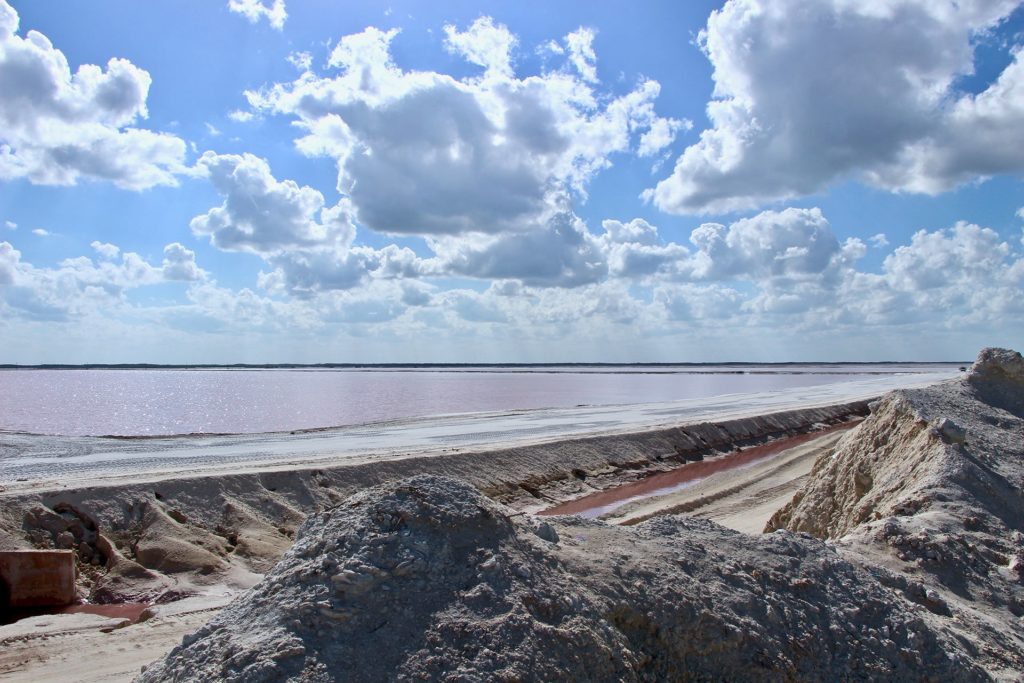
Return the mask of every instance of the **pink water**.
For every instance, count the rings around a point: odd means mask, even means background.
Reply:
[[[438,414],[570,406],[644,403],[809,386],[864,378],[867,374],[924,371],[914,366],[831,366],[815,367],[769,366],[738,373],[735,368],[650,368],[550,369],[522,368],[439,370],[169,370],[132,369],[0,370],[0,430],[67,435],[156,435],[201,433],[253,433],[341,426]]]

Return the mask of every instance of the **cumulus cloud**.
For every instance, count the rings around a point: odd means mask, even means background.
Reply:
[[[338,190],[349,200],[358,224],[380,233],[422,235],[439,250],[429,267],[474,277],[524,278],[528,281],[577,286],[603,276],[605,268],[591,235],[569,208],[575,198],[585,198],[588,181],[609,164],[613,154],[660,148],[684,123],[659,118],[653,108],[661,87],[651,79],[642,81],[631,91],[617,97],[595,91],[593,83],[565,70],[518,78],[510,60],[518,38],[488,17],[481,17],[464,30],[445,26],[445,48],[484,68],[484,74],[460,80],[442,73],[405,71],[392,60],[390,46],[399,31],[373,28],[342,38],[330,53],[327,64],[339,73],[324,76],[305,71],[298,79],[246,94],[255,111],[290,116],[306,133],[295,142],[303,154],[329,156],[338,162]],[[572,39],[574,54],[590,59],[590,39],[584,31]],[[655,127],[645,144],[638,140]]]
[[[170,280],[205,281],[208,274],[196,265],[194,253],[176,243],[165,246],[163,263],[155,266],[135,252],[123,252],[115,245],[96,241],[91,245],[100,257],[97,261],[84,256],[63,260],[54,268],[37,267],[22,260],[21,253],[8,242],[0,242],[0,308],[15,316],[41,320],[64,320],[101,311],[113,311],[125,305],[124,295],[129,290]]]
[[[931,232],[921,230],[914,234],[909,245],[896,248],[884,261],[883,268],[893,288],[925,295],[938,289],[959,291],[961,296],[971,296],[973,287],[988,280],[990,274],[998,276],[1011,252],[1008,246],[995,231],[965,222],[959,222],[950,229]]]
[[[322,291],[352,289],[372,277],[384,279],[420,276],[423,269],[422,261],[409,249],[390,244],[380,249],[352,245],[356,234],[350,200],[343,198],[335,206],[327,206],[322,193],[308,186],[301,186],[292,180],[275,178],[266,160],[250,154],[224,155],[207,152],[197,161],[196,170],[207,177],[224,200],[221,205],[193,218],[190,223],[194,235],[208,237],[213,246],[226,251],[242,251],[260,255],[272,268],[258,277],[260,286],[268,290],[308,298]]]
[[[606,233],[600,238],[602,248],[607,258],[610,273],[615,277],[634,278],[663,274],[671,274],[677,272],[680,266],[686,263],[689,251],[686,247],[673,243],[665,244],[658,234],[657,228],[639,217],[627,223],[615,220],[606,220],[601,223]]]
[[[47,237],[52,235],[48,230],[41,228],[37,228],[30,231],[35,235],[41,237]]]
[[[739,291],[726,286],[716,284],[700,285],[688,283],[661,285],[655,289],[653,298],[656,304],[662,306],[670,320],[691,322],[705,320],[719,321],[728,318],[739,318],[742,313],[742,304],[745,298]]]
[[[460,32],[455,25],[444,25],[445,46],[450,52],[463,56],[467,61],[483,67],[487,73],[508,78],[512,76],[511,53],[518,41],[505,25],[495,25],[491,17],[480,17],[464,32]]]
[[[881,248],[885,247],[889,245],[889,241],[884,233],[877,233],[869,238],[869,240],[875,248]]]
[[[790,209],[766,212],[728,224],[706,223],[693,230],[689,238],[695,250],[670,242],[663,242],[655,227],[639,218],[629,222],[605,221],[600,243],[607,256],[611,279],[646,283],[652,287],[652,305],[662,310],[667,320],[696,325],[701,320],[731,320],[730,324],[797,327],[896,325],[916,324],[945,327],[961,322],[990,323],[1024,312],[1024,258],[993,230],[962,222],[949,229],[917,232],[908,244],[897,247],[884,259],[880,273],[860,271],[857,266],[868,247],[856,237],[840,241],[820,209]]]
[[[5,227],[10,230],[14,231],[17,230],[18,226],[16,222],[10,220],[6,220],[5,223]]]
[[[313,57],[311,53],[306,51],[291,52],[287,57],[287,61],[300,71],[307,71],[311,68]]]
[[[0,242],[0,284],[5,285],[13,284],[16,268],[20,260],[20,252],[16,251],[9,242]]]
[[[641,136],[637,153],[641,157],[653,156],[674,142],[678,132],[692,129],[692,123],[688,120],[679,120],[671,118],[654,118],[648,131]]]
[[[508,318],[502,310],[485,296],[469,290],[458,290],[453,292],[442,295],[446,302],[457,314],[463,320],[474,323],[508,323]]]
[[[598,83],[596,68],[597,57],[593,45],[596,34],[592,28],[581,27],[565,36],[565,40],[569,55],[570,61],[582,78],[589,83]]]
[[[694,278],[704,280],[721,280],[740,276],[750,279],[762,279],[784,276],[816,275],[826,272],[843,254],[843,249],[819,208],[801,209],[790,208],[780,212],[766,211],[753,217],[736,221],[727,227],[716,223],[703,224],[692,232],[690,240],[698,249],[692,260],[690,267]]]
[[[94,241],[89,244],[102,258],[109,260],[115,259],[120,253],[120,248],[115,245],[108,243],[103,243],[98,241]]]
[[[261,274],[259,281],[260,286],[270,291],[279,291],[303,298],[308,298],[321,291],[352,289],[363,283],[380,264],[380,254],[370,247],[356,247],[348,250],[339,250],[328,248],[293,249],[267,255],[266,260],[275,268],[270,272]]]
[[[0,90],[4,93],[0,101],[0,179],[27,178],[36,184],[73,185],[81,178],[107,180],[127,189],[142,189],[158,185],[176,185],[175,173],[182,171],[186,145],[179,137],[133,127],[148,115],[146,101],[151,81],[150,75],[127,60],[114,58],[103,67],[86,63],[72,73],[66,57],[42,34],[31,29],[24,37],[18,36],[19,16],[5,0],[0,0]]]
[[[253,24],[265,18],[272,27],[278,30],[282,30],[287,16],[285,0],[229,0],[228,9],[232,12],[241,14]]]
[[[356,233],[349,214],[348,202],[344,200],[332,207],[326,207],[323,195],[313,188],[299,185],[291,180],[278,181],[272,174],[268,162],[248,153],[241,155],[220,155],[206,151],[197,162],[197,168],[205,173],[215,188],[225,199],[220,206],[192,219],[190,226],[194,234],[209,237],[212,244],[222,249],[264,254],[297,247],[328,246],[346,250]]]
[[[905,0],[865,3],[831,0],[809,4],[794,0],[731,0],[712,13],[698,41],[712,65],[715,87],[706,111],[712,125],[677,160],[673,174],[644,195],[661,209],[677,213],[718,213],[750,208],[767,202],[813,193],[849,176],[886,189],[934,194],[976,178],[1024,169],[1024,108],[1021,51],[1014,51],[1010,65],[982,92],[974,94],[957,91],[957,79],[974,71],[973,38],[1001,22],[1020,4],[1018,0],[973,0],[968,2]]]
[[[186,248],[182,244],[175,242],[165,246],[163,251],[164,257],[162,264],[162,275],[165,280],[176,281],[194,282],[204,280],[207,276],[206,272],[197,266],[195,252]]]
[[[421,283],[413,281],[402,283],[402,289],[401,302],[407,306],[416,307],[429,305],[433,301],[431,288]]]
[[[428,244],[437,256],[424,264],[426,273],[439,274],[450,274],[485,279],[517,279],[528,285],[543,286],[574,287],[603,280],[608,273],[601,246],[578,217],[570,212],[561,212],[551,217],[543,229],[523,233],[483,234],[467,234],[456,237],[440,236],[428,239]]]
[[[191,283],[186,291],[188,304],[157,309],[153,313],[157,320],[171,327],[190,332],[238,334],[266,333],[283,332],[293,335],[316,327],[320,324],[315,314],[305,302],[283,302],[259,294],[248,288],[234,290],[220,286],[210,280]]]

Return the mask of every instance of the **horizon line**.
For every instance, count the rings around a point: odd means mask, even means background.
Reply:
[[[312,363],[60,363],[22,364],[0,363],[0,370],[37,369],[356,369],[449,368],[500,368],[535,367],[539,368],[566,367],[695,367],[718,366],[790,366],[829,365],[971,365],[973,361],[952,360],[940,361],[887,360],[881,361],[722,361],[695,362],[691,361],[627,362],[508,362],[454,363],[436,362],[340,363],[334,362]]]

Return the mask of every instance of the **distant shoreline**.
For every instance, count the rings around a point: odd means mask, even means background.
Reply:
[[[651,362],[619,363],[597,362],[537,363],[323,363],[303,364],[299,363],[259,364],[161,364],[139,363],[111,364],[39,364],[33,365],[11,364],[0,364],[0,370],[100,370],[105,369],[128,370],[221,370],[300,369],[442,369],[463,370],[467,369],[540,368],[697,368],[724,367],[746,368],[759,367],[822,367],[898,366],[902,365],[927,366],[970,365],[971,361],[954,361],[823,361],[749,362],[741,361],[719,362]]]

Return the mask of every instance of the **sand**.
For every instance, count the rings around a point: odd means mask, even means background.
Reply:
[[[788,502],[805,481],[817,459],[830,454],[846,430],[829,432],[787,448],[776,454],[747,467],[725,470],[679,491],[634,502],[601,516],[602,520],[615,524],[634,524],[659,515],[680,513],[712,520],[722,525],[746,533],[759,534],[775,512]]]
[[[183,635],[200,627],[238,595],[238,591],[221,590],[219,595],[198,596],[165,605],[152,606],[147,619],[141,623],[127,624],[127,620],[87,614],[65,614],[33,617],[0,628],[0,681],[15,683],[40,683],[55,682],[102,683],[131,680],[138,675],[144,666],[161,657],[181,641]]]

